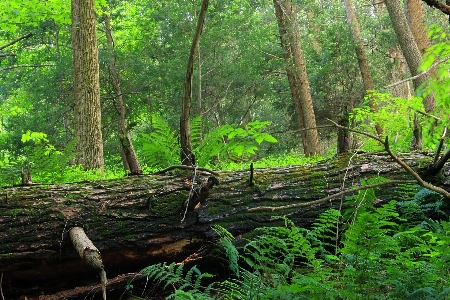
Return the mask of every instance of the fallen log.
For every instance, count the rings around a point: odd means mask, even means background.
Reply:
[[[217,172],[219,184],[210,189],[205,204],[187,214],[183,222],[183,205],[193,192],[201,191],[201,183],[205,184],[212,174],[199,172],[193,184],[192,171],[171,170],[172,174],[135,176],[112,180],[85,182],[57,185],[34,185],[19,187],[9,187],[0,189],[0,271],[3,275],[2,290],[6,299],[13,299],[23,295],[29,297],[52,294],[79,286],[98,283],[97,272],[82,262],[68,237],[69,229],[81,226],[100,252],[106,273],[112,278],[124,273],[135,272],[153,263],[164,261],[181,261],[215,238],[211,225],[220,224],[236,236],[247,233],[257,227],[279,225],[281,221],[271,218],[280,215],[287,216],[299,226],[308,227],[321,212],[331,207],[338,207],[344,195],[321,204],[308,205],[308,203],[360,185],[360,180],[382,175],[390,180],[404,181],[409,183],[388,185],[377,191],[378,202],[410,198],[416,191],[411,175],[407,173],[385,153],[359,154],[342,155],[330,160],[311,165],[261,169],[254,169],[250,183],[251,170]],[[415,170],[426,167],[433,157],[421,154],[409,154],[402,159]],[[254,209],[266,206],[286,206],[304,202],[305,206],[273,211]]]

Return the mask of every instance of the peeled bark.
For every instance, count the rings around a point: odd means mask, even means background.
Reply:
[[[192,179],[192,172],[184,170],[172,175],[154,175],[136,176],[113,180],[56,185],[38,185],[4,188],[0,191],[0,271],[3,275],[3,289],[6,299],[13,299],[23,295],[32,297],[42,293],[46,295],[83,285],[97,284],[96,272],[81,261],[68,236],[69,229],[81,226],[100,252],[106,273],[111,278],[121,274],[138,271],[152,263],[181,261],[215,239],[215,234],[211,226],[218,223],[236,236],[247,233],[257,227],[281,225],[282,221],[271,218],[275,216],[287,216],[299,226],[308,227],[320,213],[331,207],[339,207],[342,197],[319,204],[310,205],[309,202],[335,194],[343,189],[360,185],[360,180],[380,175],[392,180],[412,179],[386,154],[341,155],[334,160],[314,165],[285,167],[269,169],[254,169],[251,186],[249,182],[250,171],[223,171],[214,176],[221,183],[208,190],[208,196],[200,201],[201,207],[187,213],[186,220],[181,222],[183,215],[183,204],[188,198],[192,186],[185,180]],[[387,185],[375,191],[379,203],[394,200],[402,201],[415,193],[414,183],[400,185]],[[404,160],[415,168],[424,167],[433,159],[415,153]],[[279,210],[248,210],[263,206],[281,206],[303,202],[304,207]],[[207,181],[212,175],[199,171],[195,188],[201,198],[202,189],[198,183]]]

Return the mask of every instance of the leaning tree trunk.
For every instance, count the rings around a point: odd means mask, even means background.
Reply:
[[[274,0],[274,7],[279,29],[281,46],[283,48],[287,74],[293,101],[301,135],[304,153],[307,157],[320,154],[320,150],[319,141],[312,98],[306,68],[306,64],[300,41],[299,30],[297,22],[296,13],[292,1],[278,0]]]
[[[213,174],[203,173],[200,169],[194,179],[191,171],[172,171],[171,175],[148,175],[104,181],[83,182],[59,185],[33,185],[0,189],[0,271],[3,275],[2,286],[6,299],[16,298],[21,295],[34,296],[40,293],[49,294],[65,289],[96,282],[96,271],[86,267],[81,261],[68,236],[69,229],[81,226],[101,254],[106,273],[110,278],[125,273],[139,270],[153,263],[163,261],[181,261],[215,238],[212,224],[219,224],[235,235],[245,234],[257,227],[281,225],[273,216],[287,216],[299,226],[308,227],[321,212],[331,207],[338,207],[343,196],[327,200],[317,201],[351,187],[360,185],[360,180],[376,176],[383,176],[391,180],[409,180],[408,184],[386,185],[376,191],[379,203],[394,199],[399,201],[414,196],[415,186],[411,177],[386,155],[382,154],[341,155],[334,160],[308,166],[295,166],[267,169],[255,169],[251,177],[250,171],[223,171]],[[407,163],[417,169],[431,159],[417,154],[404,159]],[[184,212],[183,203],[190,197],[190,201],[205,203],[197,210],[188,211],[185,220],[181,222]],[[210,183],[217,179],[220,183],[204,193],[205,183],[201,189],[199,183],[208,179]],[[189,197],[192,186],[190,181],[196,181],[194,187],[200,195]],[[300,203],[300,207],[277,209],[282,206]],[[257,209],[264,206],[271,206],[276,209]]]
[[[352,33],[352,37],[359,66],[365,91],[369,106],[374,112],[378,111],[378,107],[375,103],[374,94],[375,87],[372,75],[371,74],[361,35],[360,25],[357,19],[355,11],[351,0],[343,0],[346,12],[348,22]],[[375,124],[375,127],[377,135],[381,136],[383,131],[380,124]],[[353,109],[351,106],[349,109]]]
[[[402,51],[412,75],[415,76],[419,74],[419,69],[422,58],[422,54],[417,44],[406,18],[403,7],[399,0],[384,0],[385,4],[387,8],[395,31]],[[423,104],[426,112],[432,111],[436,105],[434,95],[429,94],[423,100]],[[412,81],[416,90],[422,83],[428,80],[429,76],[428,74],[424,74],[417,77]]]
[[[115,107],[117,112],[118,132],[122,158],[123,158],[124,168],[129,171],[131,175],[143,174],[128,131],[125,122],[125,118],[126,112],[120,80],[119,72],[116,65],[114,44],[109,13],[106,7],[104,9],[105,31],[107,40],[108,50],[110,51],[109,64],[113,88],[115,93],[114,100]]]

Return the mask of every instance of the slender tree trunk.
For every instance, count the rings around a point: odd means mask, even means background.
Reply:
[[[77,155],[76,162],[83,165],[87,169],[99,169],[103,172],[104,165],[101,123],[99,72],[97,40],[96,31],[96,17],[94,5],[94,0],[72,0],[72,38],[73,54],[74,76],[74,133],[76,140],[76,147]]]
[[[316,124],[315,116],[309,83],[306,70],[306,66],[300,42],[299,32],[296,19],[296,16],[292,2],[283,0],[274,0],[275,13],[278,21],[281,45],[285,53],[285,58],[287,66],[287,75],[297,116],[301,134],[305,156],[315,155],[320,153],[318,134]]]
[[[421,53],[408,23],[402,6],[399,0],[384,0],[387,8],[395,31],[401,48],[411,73],[414,76],[419,74],[419,68],[422,57]],[[430,95],[423,99],[424,108],[427,113],[431,111],[436,107],[434,96]],[[413,80],[414,87],[416,89],[430,77],[427,73]]]
[[[184,86],[184,95],[182,104],[182,108],[180,120],[180,140],[181,148],[180,152],[181,164],[190,166],[195,165],[195,157],[192,152],[191,145],[190,118],[190,112],[192,96],[192,89],[193,69],[195,57],[199,46],[200,39],[209,2],[209,0],[203,0],[200,11],[195,34],[192,43],[187,65],[187,69]]]
[[[356,17],[352,2],[351,0],[343,0],[346,11],[347,19],[351,29],[353,42],[354,42],[356,54],[360,70],[365,91],[369,102],[369,106],[373,111],[377,111],[378,109],[377,105],[374,102],[374,96],[372,91],[375,89],[373,78],[371,74],[368,61],[365,52],[364,46],[362,41],[361,34],[360,26]],[[378,135],[381,135],[383,131],[380,125],[376,123],[375,128]]]
[[[110,63],[109,65],[112,79],[112,83],[115,94],[115,107],[117,112],[118,132],[124,167],[127,171],[128,169],[132,175],[142,174],[142,171],[125,124],[125,117],[126,111],[123,99],[123,95],[120,83],[120,77],[117,69],[114,51],[114,43],[112,33],[110,18],[106,8],[104,8],[105,31],[110,55],[109,59]]]

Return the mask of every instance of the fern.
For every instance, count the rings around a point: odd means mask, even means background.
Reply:
[[[261,132],[262,128],[270,124],[270,122],[265,122],[255,121],[247,124],[247,128],[236,127],[229,125],[223,125],[205,134],[201,144],[196,148],[194,152],[197,153],[197,158],[200,165],[206,165],[210,164],[212,159],[218,157],[224,160],[246,159],[255,154],[262,142],[267,142],[274,143],[278,141],[268,133]]]
[[[438,193],[425,188],[420,188],[415,194],[413,199],[409,201],[403,201],[398,203],[399,209],[403,216],[408,219],[410,223],[414,223],[418,224],[422,221],[427,219],[427,215],[437,215],[438,219],[444,216],[448,216],[446,212],[441,209],[444,205],[443,196]]]
[[[221,226],[219,225],[215,225],[211,228],[219,235],[220,239],[220,243],[223,247],[225,250],[226,256],[229,263],[229,267],[232,272],[238,277],[239,277],[239,267],[238,263],[239,257],[239,253],[235,246],[234,246],[232,242],[234,238],[231,233]]]
[[[194,117],[193,117],[190,123],[191,127],[191,140],[192,148],[195,149],[199,147],[203,138],[203,134],[202,130],[203,126],[203,121],[201,117],[202,116],[196,116]]]
[[[179,161],[179,146],[174,132],[170,128],[167,122],[157,115],[152,115],[152,133],[142,133],[138,135],[137,142],[138,155],[142,156],[142,162],[151,168],[160,168],[175,164]]]
[[[170,286],[174,287],[176,291],[189,292],[185,293],[179,292],[171,295],[168,299],[179,296],[182,297],[189,295],[187,294],[197,295],[196,299],[210,299],[206,293],[209,293],[212,287],[212,284],[205,289],[201,285],[202,279],[212,277],[212,275],[208,273],[201,273],[199,269],[194,265],[184,276],[183,270],[184,266],[183,264],[177,265],[173,262],[168,266],[166,262],[149,266],[140,271],[140,274],[146,276],[150,279],[153,279],[159,285],[164,284],[162,288],[166,289]]]

